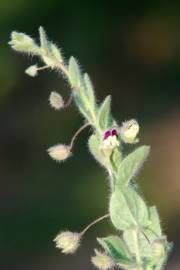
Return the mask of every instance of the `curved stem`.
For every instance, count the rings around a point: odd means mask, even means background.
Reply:
[[[82,235],[81,236],[85,234],[88,229],[93,226],[97,223],[109,217],[109,214],[107,214],[105,215],[101,217],[100,217],[92,222],[87,226],[83,229],[83,232],[82,230],[80,234]]]
[[[39,67],[37,67],[38,72],[39,71],[44,70],[50,68],[50,66],[46,65],[45,66]]]
[[[70,144],[70,148],[71,150],[73,146],[76,139],[81,132],[83,130],[87,127],[90,126],[90,123],[87,123],[85,124],[78,129],[72,138]]]
[[[70,106],[72,102],[73,98],[73,95],[72,92],[68,99],[64,105],[64,108],[66,108]]]

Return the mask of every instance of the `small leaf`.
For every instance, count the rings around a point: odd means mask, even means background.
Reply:
[[[119,188],[115,190],[112,195],[110,201],[110,214],[111,220],[114,226],[118,229],[123,231],[123,230],[142,228],[148,225],[149,223],[149,219],[148,210],[142,198],[133,190],[126,186],[122,186],[121,189]]]
[[[45,53],[42,54],[42,58],[46,65],[51,66],[53,68],[58,67],[58,62],[62,63],[63,62],[62,55],[61,57],[60,51],[53,43],[49,43],[49,48],[46,49]]]
[[[111,96],[107,96],[103,102],[102,103],[99,109],[98,114],[98,119],[100,127],[104,130],[108,129],[109,125],[110,125],[111,117],[110,112],[111,100]]]
[[[88,74],[86,72],[84,75],[84,81],[86,92],[86,94],[90,103],[92,107],[95,107],[95,100],[94,89],[91,81]]]
[[[63,57],[62,57],[60,49],[53,43],[50,43],[50,46],[51,54],[55,59],[61,63],[63,63]]]
[[[112,235],[104,238],[97,238],[97,239],[100,244],[105,250],[108,254],[115,262],[129,265],[129,263],[132,263],[131,255],[128,248],[125,243],[120,237]]]
[[[69,64],[69,68],[70,82],[72,87],[80,87],[81,83],[81,75],[79,67],[77,63],[77,62],[74,57],[70,57]]]
[[[100,148],[100,142],[98,136],[96,134],[92,134],[89,139],[88,144],[89,145],[89,149],[91,153],[94,157],[101,165],[105,166],[105,159],[103,154]]]
[[[141,255],[142,253],[142,257],[150,258],[152,257],[151,252],[151,247],[150,242],[151,242],[155,239],[151,237],[150,237],[148,233],[144,231],[144,235],[140,230],[138,231],[137,232],[138,241],[139,251]],[[127,230],[123,232],[123,238],[129,249],[132,254],[135,254],[137,249],[136,244],[133,237],[134,231],[135,230]],[[145,233],[146,237],[144,236]],[[149,240],[149,241],[147,240],[148,238]]]
[[[46,52],[43,56],[43,54],[41,55],[42,59],[46,65],[51,66],[51,68],[55,68],[56,64],[54,60],[55,59],[51,59],[53,58],[47,53]]]
[[[162,232],[161,228],[159,215],[155,206],[153,206],[149,208],[150,224],[147,229],[151,229],[149,230],[156,235],[158,237],[159,235],[159,238],[162,234]]]
[[[41,25],[39,28],[40,42],[41,48],[46,49],[50,48],[49,47],[49,42],[45,31],[43,27]]]
[[[79,110],[85,117],[86,118],[90,120],[90,117],[88,108],[85,103],[84,104],[82,97],[81,99],[81,95],[79,95],[75,94],[74,97],[75,102]]]
[[[117,185],[121,185],[123,184],[128,185],[130,180],[137,175],[137,174],[141,168],[149,153],[150,147],[148,146],[141,146],[124,158],[119,167],[118,172],[118,178]]]

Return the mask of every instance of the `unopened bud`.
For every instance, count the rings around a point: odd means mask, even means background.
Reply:
[[[112,259],[104,253],[102,253],[97,250],[95,250],[96,255],[91,258],[92,263],[98,268],[98,269],[103,270],[111,269],[114,265],[114,263]]]
[[[23,33],[18,32],[14,31],[11,35],[11,42],[10,40],[9,44],[14,50],[22,52],[26,52],[31,54],[37,54],[39,52],[39,48],[31,37]]]
[[[34,77],[38,75],[38,70],[37,65],[33,65],[29,67],[25,70],[25,72],[26,74],[32,77]]]
[[[134,143],[138,142],[137,135],[139,132],[139,125],[137,121],[133,119],[123,123],[122,127],[120,128],[120,132],[122,140],[126,143]]]
[[[56,247],[62,250],[63,253],[67,254],[71,254],[75,252],[79,246],[80,245],[80,241],[81,235],[79,233],[67,231],[66,232],[62,232],[58,234],[54,240],[55,244],[56,242]]]
[[[51,107],[55,109],[55,110],[59,110],[64,107],[64,102],[62,96],[58,93],[54,91],[53,91],[50,93],[49,100]]]
[[[153,256],[160,259],[164,257],[165,253],[165,239],[157,239],[159,240],[155,240],[152,244],[152,250]]]
[[[57,161],[62,161],[68,158],[71,154],[70,147],[68,145],[58,144],[56,145],[51,147],[47,150],[49,155],[50,155],[51,158]]]

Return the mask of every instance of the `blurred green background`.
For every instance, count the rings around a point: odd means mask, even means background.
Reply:
[[[67,229],[78,231],[95,218],[104,214],[108,207],[108,189],[107,176],[89,154],[87,148],[88,130],[83,133],[76,144],[73,157],[63,164],[57,164],[48,157],[46,149],[59,142],[68,144],[73,134],[82,123],[81,117],[74,107],[62,112],[55,112],[48,105],[48,96],[51,91],[59,91],[66,99],[69,93],[67,86],[57,74],[44,72],[34,79],[24,74],[24,70],[32,63],[37,63],[37,59],[29,59],[12,51],[7,44],[12,30],[18,30],[38,37],[37,28],[43,24],[51,39],[64,49],[66,58],[73,54],[82,65],[82,69],[90,74],[96,88],[98,101],[110,93],[113,97],[113,113],[119,122],[133,118],[137,118],[141,126],[140,142],[152,145],[151,155],[142,172],[139,181],[148,203],[157,205],[162,218],[164,229],[175,245],[166,270],[180,270],[180,247],[180,37],[180,5],[175,1],[96,1],[70,1],[54,0],[48,1],[0,0],[0,120],[1,124],[0,141],[0,270],[21,270],[94,269],[89,260],[96,242],[96,236],[104,236],[113,231],[111,225],[105,222],[92,229],[88,234],[77,254],[71,257],[63,256],[54,246],[52,240],[59,230]]]

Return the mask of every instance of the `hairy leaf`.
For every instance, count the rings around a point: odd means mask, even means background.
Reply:
[[[90,105],[91,103],[92,108],[95,108],[95,98],[93,86],[88,74],[86,72],[84,75],[84,81],[86,93],[86,95],[88,98]]]
[[[68,66],[69,71],[70,81],[72,87],[80,87],[81,83],[81,75],[78,63],[77,62],[74,57],[70,57],[69,64],[69,68]]]
[[[115,262],[120,263],[127,264],[132,263],[132,260],[131,255],[127,246],[123,240],[120,237],[111,235],[112,236],[110,236],[103,238],[97,238],[98,241],[108,254]]]
[[[111,96],[107,96],[102,103],[99,109],[98,114],[98,119],[100,127],[104,130],[108,129],[108,128],[110,124],[111,119],[110,110],[111,100]]]
[[[121,185],[123,184],[128,185],[130,180],[135,176],[136,176],[139,171],[141,168],[149,153],[150,147],[148,146],[141,146],[131,153],[126,157],[124,159],[121,163],[118,169],[118,178],[117,185]]]
[[[92,134],[89,139],[88,143],[89,147],[91,153],[94,157],[101,165],[105,166],[105,159],[103,154],[100,148],[100,142],[98,136],[96,134]]]
[[[155,235],[160,237],[162,234],[160,222],[159,213],[158,215],[157,208],[154,206],[150,207],[149,209],[150,225],[148,227],[151,232],[155,234]]]
[[[48,50],[49,46],[49,42],[45,31],[43,27],[41,25],[39,28],[40,42],[40,44],[41,48],[46,49]]]
[[[60,62],[61,64],[63,61],[63,60],[60,49],[53,43],[50,43],[50,46],[51,54],[54,58],[55,60]]]
[[[149,223],[149,219],[148,210],[145,203],[144,202],[140,196],[133,190],[126,186],[122,186],[122,187],[115,190],[112,195],[110,201],[110,214],[111,220],[114,226],[118,229],[123,231],[124,230],[132,229],[133,228],[137,229],[138,228],[142,228],[148,225]]]

